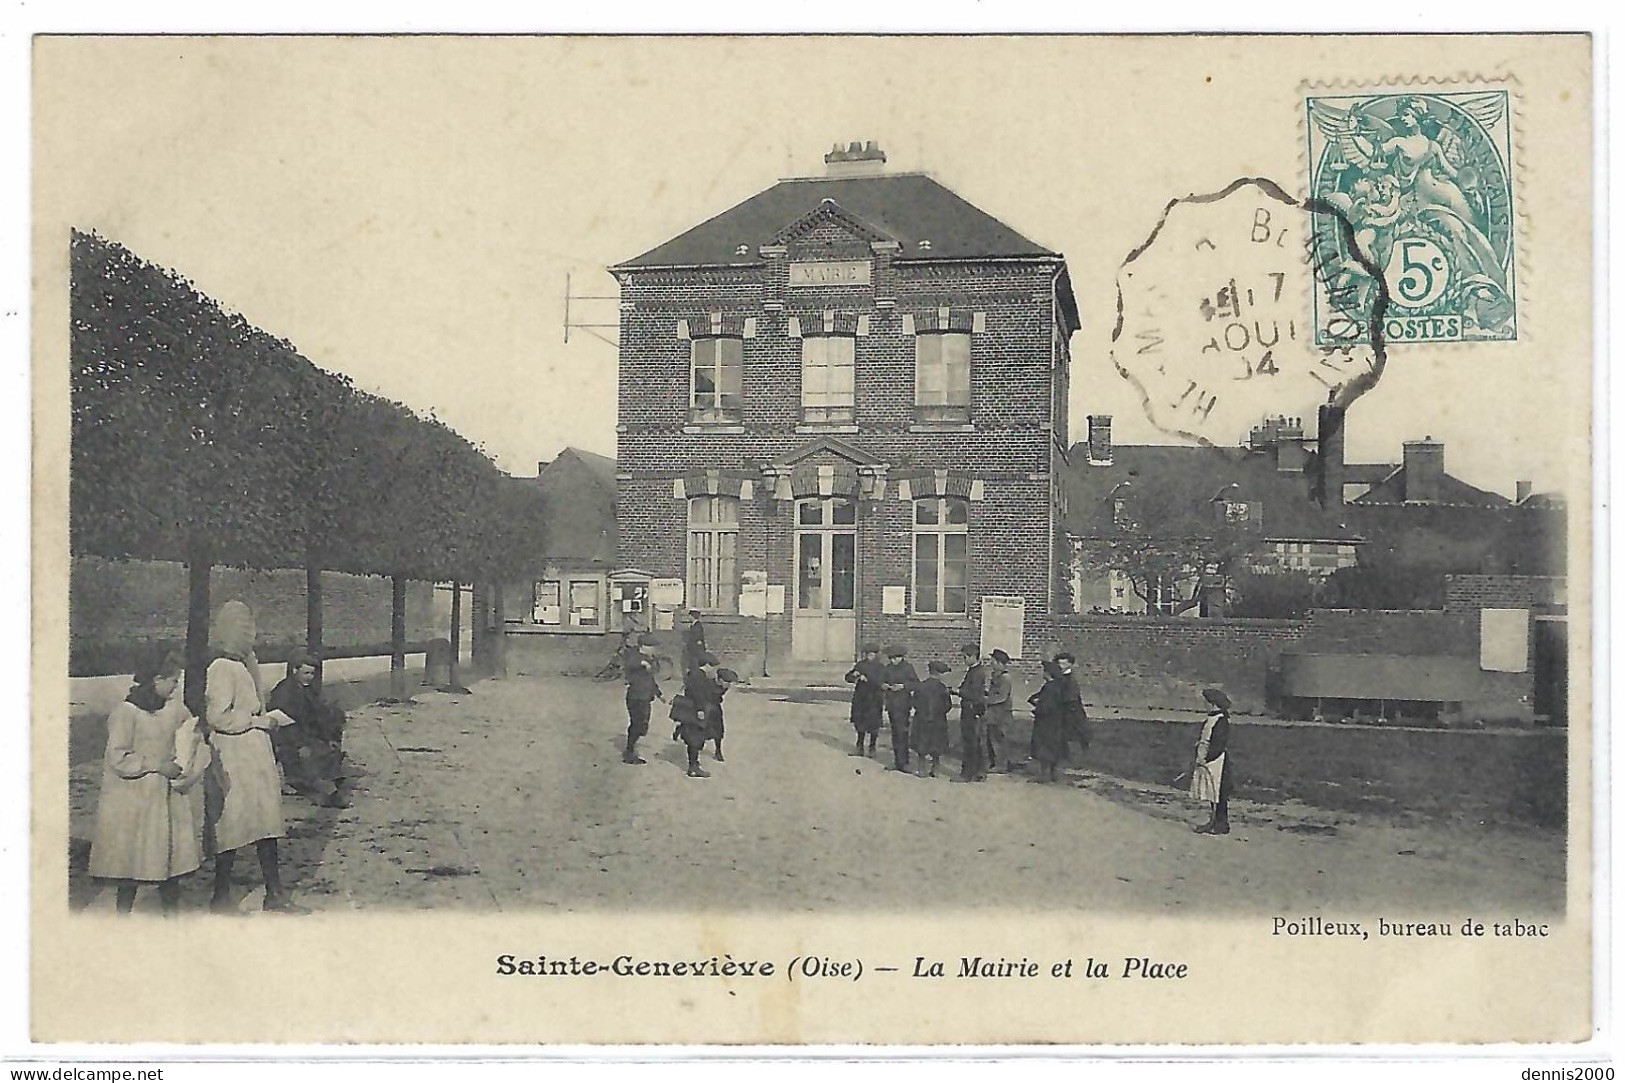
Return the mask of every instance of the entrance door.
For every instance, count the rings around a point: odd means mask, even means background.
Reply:
[[[801,500],[796,507],[796,592],[792,631],[792,657],[807,661],[849,661],[854,657],[856,628],[856,504],[841,497]]]

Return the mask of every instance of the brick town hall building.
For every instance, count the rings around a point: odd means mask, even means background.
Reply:
[[[739,661],[847,663],[863,640],[906,643],[923,675],[925,657],[951,658],[958,644],[979,638],[984,598],[997,597],[1002,622],[1023,607],[1028,651],[1049,637],[1048,614],[1069,605],[1061,487],[1067,432],[1069,339],[1080,323],[1065,261],[921,173],[889,173],[873,143],[830,152],[823,177],[785,180],[612,270],[621,287],[617,504],[620,562],[684,584],[683,607],[705,611],[712,644]]]

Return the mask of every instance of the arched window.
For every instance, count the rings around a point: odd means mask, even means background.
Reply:
[[[961,498],[931,497],[914,501],[914,554],[913,611],[922,614],[963,615],[968,613],[969,592],[968,503]]]
[[[738,498],[726,496],[701,496],[689,499],[688,532],[688,575],[687,586],[688,606],[696,609],[729,613],[737,612],[738,587],[737,552],[739,512]]]

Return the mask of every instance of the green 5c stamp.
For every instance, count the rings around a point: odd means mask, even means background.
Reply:
[[[1514,340],[1517,336],[1514,239],[1516,227],[1511,170],[1510,102],[1507,90],[1478,88],[1456,91],[1408,90],[1307,97],[1310,191],[1320,213],[1313,215],[1316,247],[1330,263],[1318,277],[1314,298],[1315,342],[1324,346],[1369,342],[1375,333],[1389,344]],[[1381,292],[1372,272],[1380,273],[1387,290],[1387,306],[1377,305]],[[1381,310],[1380,327],[1372,326],[1374,312]]]

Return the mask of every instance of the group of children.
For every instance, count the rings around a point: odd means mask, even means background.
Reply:
[[[879,645],[868,643],[844,679],[854,686],[850,716],[856,735],[855,755],[874,755],[882,717],[889,721],[895,770],[910,770],[911,752],[919,756],[926,776],[934,777],[949,746],[948,716],[955,696],[960,703],[961,778],[966,781],[985,781],[989,770],[1015,770],[1007,742],[1013,714],[1009,654],[996,648],[985,661],[977,644],[966,644],[960,651],[966,672],[957,690],[949,689],[941,676],[951,671],[947,663],[934,659],[927,663],[927,677],[921,680],[902,645],[887,646],[883,664]],[[1029,700],[1035,712],[1029,756],[1039,763],[1041,780],[1053,781],[1073,739],[1087,749],[1087,718],[1073,671],[1075,656],[1063,651],[1044,665],[1045,683]]]
[[[181,878],[199,869],[206,850],[214,855],[212,910],[235,911],[233,868],[238,851],[253,847],[265,881],[264,911],[288,914],[309,913],[292,899],[280,876],[278,840],[284,833],[282,798],[285,783],[326,807],[345,808],[342,739],[344,716],[312,691],[317,659],[302,652],[289,661],[287,677],[268,694],[262,692],[252,611],[240,601],[223,605],[212,626],[214,654],[206,672],[202,718],[194,717],[179,694],[185,659],[179,651],[159,649],[137,666],[131,690],[109,715],[107,744],[89,859],[91,877],[117,882],[116,912],[130,914],[140,885],[156,885],[164,914],[178,910]]]
[[[874,755],[882,719],[889,721],[895,770],[909,771],[912,754],[918,756],[923,773],[934,778],[950,745],[948,718],[956,696],[960,703],[961,778],[967,781],[984,781],[990,770],[1015,770],[1007,743],[1013,716],[1009,654],[994,649],[985,661],[974,643],[961,648],[966,673],[957,690],[948,688],[941,676],[951,671],[947,663],[934,659],[927,664],[928,675],[922,681],[902,646],[889,647],[883,664],[879,645],[867,643],[844,679],[854,686],[850,714],[856,734],[855,755]],[[694,634],[691,627],[683,693],[670,701],[670,716],[676,725],[672,738],[686,745],[689,777],[710,777],[698,760],[707,743],[714,743],[716,760],[723,763],[724,696],[740,678],[703,647],[703,640]],[[1039,764],[1041,780],[1054,782],[1074,740],[1085,751],[1088,742],[1087,718],[1073,671],[1075,657],[1067,651],[1044,663],[1045,682],[1031,698],[1034,720],[1029,756]],[[636,766],[648,762],[637,754],[637,742],[647,734],[654,701],[667,702],[649,662],[656,639],[644,633],[624,662],[628,724],[622,761]]]
[[[723,701],[727,691],[741,679],[735,671],[720,667],[720,659],[703,649],[692,657],[684,677],[684,691],[670,701],[670,717],[676,725],[671,739],[684,743],[687,753],[687,773],[689,777],[704,778],[710,774],[700,766],[699,755],[708,743],[714,744],[715,761],[724,762],[723,743],[725,732]],[[666,701],[649,660],[656,642],[652,635],[644,634],[637,638],[636,648],[625,661],[628,726],[622,762],[638,765],[647,763],[636,751],[637,741],[647,734],[654,700]]]

